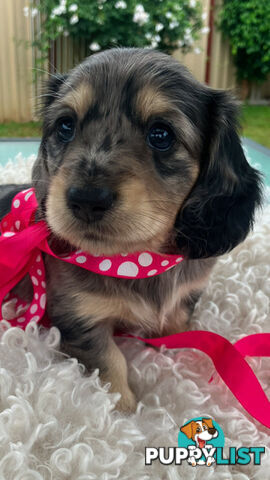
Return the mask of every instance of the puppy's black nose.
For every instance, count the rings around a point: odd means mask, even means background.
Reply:
[[[78,218],[87,222],[93,222],[101,219],[105,213],[112,205],[115,196],[113,192],[106,188],[95,188],[97,187],[82,188],[70,187],[67,192],[67,202],[69,207],[73,212],[74,216]]]

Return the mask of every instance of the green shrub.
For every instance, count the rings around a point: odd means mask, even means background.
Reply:
[[[185,51],[189,51],[197,38],[202,25],[201,4],[196,0],[134,0],[43,0],[38,4],[33,0],[29,8],[24,9],[25,15],[30,14],[34,16],[40,11],[42,20],[40,33],[34,43],[40,50],[44,59],[47,55],[52,41],[56,40],[61,35],[71,36],[77,39],[85,39],[89,46],[89,54],[115,46],[150,47],[159,49],[169,53],[178,47]]]
[[[220,16],[220,26],[222,31],[229,39],[234,60],[237,70],[237,75],[239,80],[247,79],[250,82],[260,82],[265,80],[270,70],[270,0],[224,0],[224,4]]]

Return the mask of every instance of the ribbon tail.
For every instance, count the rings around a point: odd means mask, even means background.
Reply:
[[[234,396],[240,403],[245,410],[259,422],[270,429],[270,403],[255,374],[238,349],[227,340],[219,335],[212,332],[198,331],[191,331],[163,337],[150,339],[129,335],[120,335],[126,337],[132,337],[157,347],[164,345],[169,349],[186,348],[195,348],[207,354],[211,359],[217,371]]]
[[[257,333],[245,337],[237,341],[234,345],[237,350],[244,356],[261,357],[270,357],[270,333]]]

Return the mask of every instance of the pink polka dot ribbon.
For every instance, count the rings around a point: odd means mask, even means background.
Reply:
[[[64,255],[58,256],[50,247],[47,240],[50,234],[47,226],[44,221],[35,222],[35,214],[38,205],[33,187],[19,193],[14,197],[10,213],[6,215],[0,224],[1,233],[0,240],[0,306],[4,300],[13,302],[14,318],[8,318],[12,325],[18,325],[24,328],[31,321],[38,322],[44,317],[46,306],[46,285],[45,272],[42,251],[65,262],[73,264],[98,274],[114,277],[130,279],[147,278],[161,274],[179,264],[184,258],[179,255],[173,255],[159,254],[147,251],[128,254],[119,254],[112,256],[104,256],[92,255],[80,250]],[[26,274],[30,276],[34,293],[32,301],[28,306],[10,292]]]

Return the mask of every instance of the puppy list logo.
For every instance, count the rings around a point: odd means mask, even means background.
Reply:
[[[218,423],[211,418],[200,417],[196,417],[185,423],[180,429],[178,436],[178,447],[168,447],[167,454],[165,447],[145,447],[145,465],[151,465],[154,460],[158,460],[161,464],[166,465],[172,464],[181,465],[183,461],[187,461],[192,467],[201,466],[205,466],[210,467],[214,465],[233,465],[237,464],[246,465],[252,463],[255,465],[261,465],[261,456],[265,451],[265,447],[242,447],[238,448],[234,447],[229,447],[229,454],[225,459],[223,452],[225,441],[224,435],[222,430]]]
[[[217,449],[223,449],[225,441],[223,432],[220,426],[215,421],[210,418],[196,417],[198,418],[193,419],[180,428],[180,431],[178,435],[178,446],[184,448],[189,451],[189,455],[187,458],[188,463],[193,466],[202,465],[210,466],[216,462]]]

